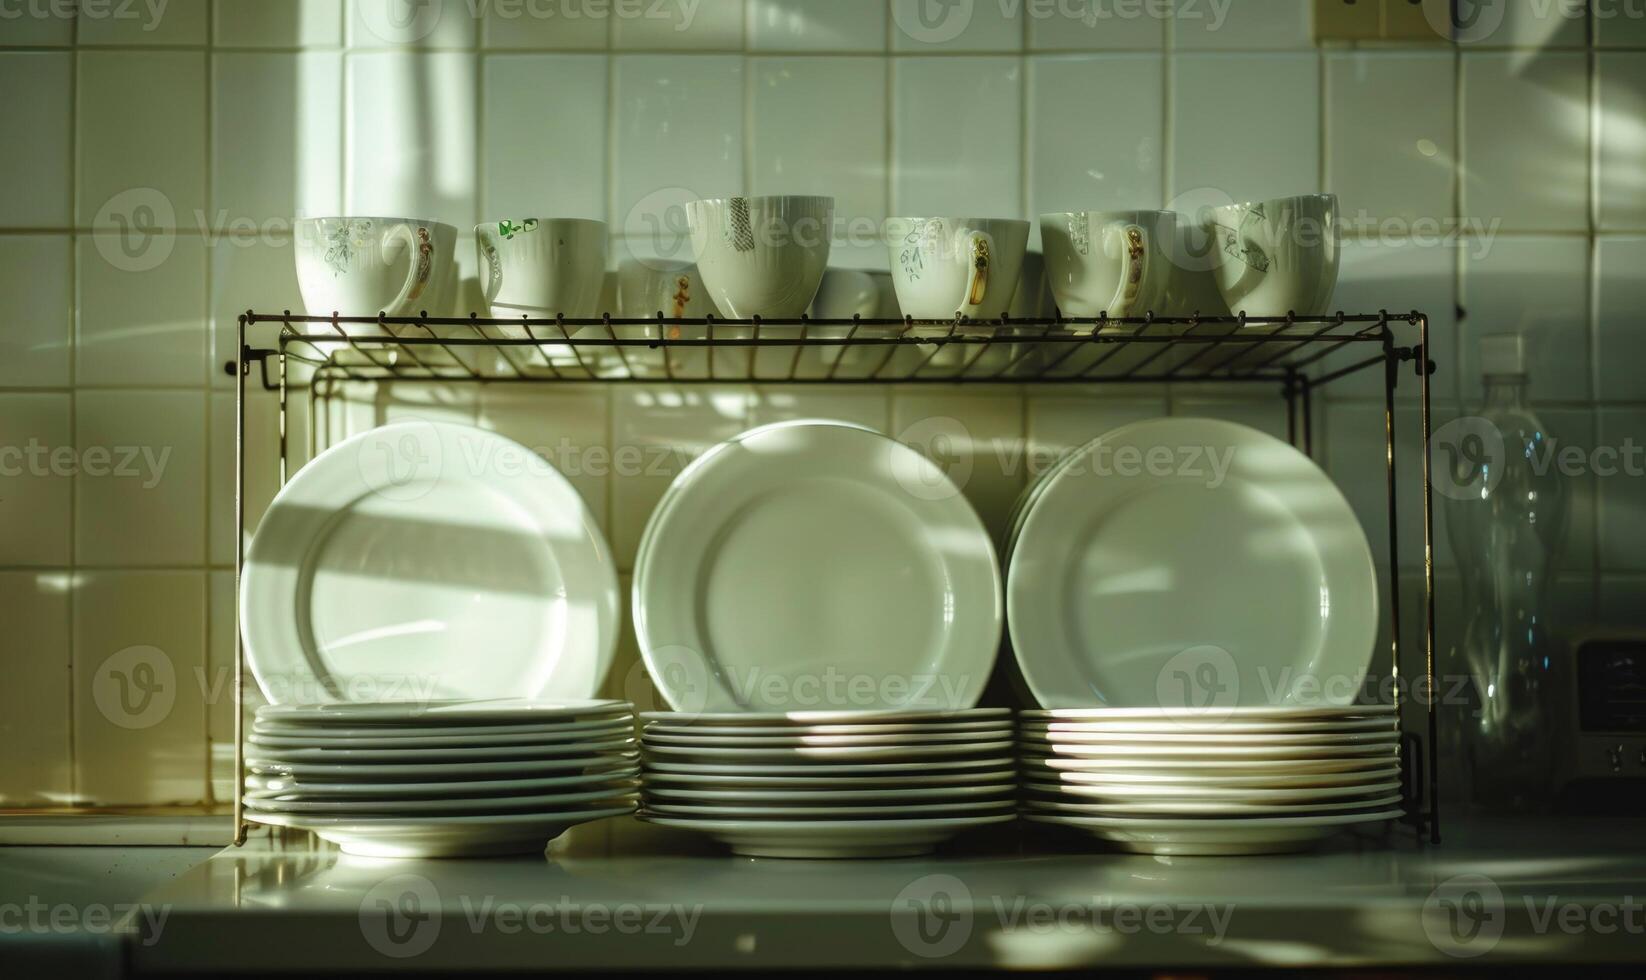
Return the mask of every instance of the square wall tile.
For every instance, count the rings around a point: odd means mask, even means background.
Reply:
[[[248,310],[260,313],[303,312],[304,306],[297,282],[293,246],[289,239],[229,236],[216,239],[208,245],[208,260],[211,264],[210,329],[211,342],[207,357],[206,370],[212,386],[227,390],[235,385],[234,377],[225,371],[225,364],[236,357],[237,318]],[[275,327],[253,325],[248,336],[256,346],[272,344]],[[261,372],[248,376],[248,390],[261,386]],[[278,381],[278,362],[269,362],[270,380]],[[299,367],[288,362],[289,373]]]
[[[216,46],[228,47],[313,48],[337,47],[342,44],[343,6],[334,0],[214,0],[213,22]]]
[[[1004,544],[1010,512],[1026,482],[1023,396],[1016,387],[981,387],[955,394],[932,392],[912,386],[893,389],[891,437],[929,457],[950,477],[978,512],[998,548]]]
[[[73,55],[66,52],[0,52],[0,89],[8,94],[0,103],[0,132],[27,134],[27,152],[16,150],[0,155],[0,185],[12,189],[0,199],[0,227],[63,227],[70,224],[73,75]]]
[[[197,385],[203,382],[207,339],[206,245],[202,238],[192,235],[166,236],[151,247],[142,262],[133,265],[122,250],[121,236],[100,234],[81,236],[76,243],[79,286],[79,321],[75,348],[76,382],[84,384],[157,385]],[[157,264],[150,264],[169,249]]]
[[[237,520],[235,500],[236,446],[235,394],[228,392],[213,392],[210,396],[209,446],[208,563],[217,566],[232,566],[235,561],[235,539]],[[279,489],[279,409],[277,396],[272,393],[248,390],[245,411],[245,476],[244,533],[248,545],[269,505]]]
[[[1121,397],[1100,389],[1036,388],[1029,386],[1026,397],[1027,461],[1025,476],[1029,481],[1076,449],[1120,426],[1165,417],[1170,413],[1165,390],[1146,389]]]
[[[852,229],[850,222],[866,222],[865,227],[876,227],[886,216],[886,76],[883,59],[818,57],[814,58],[760,58],[751,60],[753,106],[751,191],[755,194],[826,194],[834,197],[836,223]]]
[[[894,61],[893,130],[894,171],[891,210],[899,216],[929,216],[1022,217],[1021,176],[1021,59],[1000,57],[903,58]]]
[[[960,4],[932,4],[921,0],[891,0],[892,49],[899,52],[926,53],[938,51],[991,52],[1015,52],[1022,49],[1027,38],[1022,4],[984,2],[973,5],[969,11]]]
[[[1583,231],[1588,229],[1589,123],[1586,61],[1583,55],[1467,52],[1463,56],[1463,93],[1462,200],[1464,216],[1497,231]]]
[[[750,51],[852,51],[877,52],[885,50],[887,34],[887,12],[884,0],[753,0],[749,7],[748,26]]]
[[[1392,239],[1343,242],[1338,287],[1326,309],[1351,313],[1373,313],[1387,308],[1393,318],[1416,309],[1430,317],[1429,336],[1437,369],[1431,380],[1431,397],[1438,406],[1456,397],[1458,372],[1457,299],[1457,271],[1460,249],[1476,248],[1476,243]],[[1329,398],[1361,397],[1381,404],[1384,396],[1384,377],[1381,369],[1374,367],[1332,382],[1323,392]],[[1351,344],[1316,362],[1328,371],[1354,364],[1381,350],[1374,344]],[[1405,365],[1398,378],[1397,399],[1416,402],[1422,393],[1413,365]],[[1421,341],[1421,330],[1403,319],[1390,319],[1396,344],[1415,345]]]
[[[26,235],[22,236],[0,236],[0,387],[67,386],[69,379],[69,359],[73,301],[71,281],[73,257],[70,237],[55,235]]]
[[[347,0],[348,44],[353,48],[474,48],[479,36],[479,23],[476,11],[485,9],[467,0]]]
[[[1384,407],[1370,404],[1327,404],[1323,413],[1317,401],[1315,421],[1317,447],[1324,431],[1326,452],[1320,461],[1354,510],[1366,534],[1379,569],[1389,568],[1389,535]],[[1423,520],[1421,419],[1417,408],[1397,408],[1395,415],[1397,500],[1401,570],[1423,568]],[[1451,508],[1460,504],[1438,491],[1433,494],[1435,559],[1437,568],[1456,568],[1448,527]],[[1453,416],[1444,416],[1433,421],[1436,429]]]
[[[192,226],[206,206],[206,56],[200,52],[85,51],[78,55],[77,113],[79,190],[77,204],[79,226],[115,231]]]
[[[296,216],[337,214],[342,206],[342,55],[335,53],[279,54],[220,54],[213,56],[212,217],[209,226],[212,233],[286,231]]]
[[[751,396],[749,423],[751,427],[783,421],[802,419],[832,419],[868,427],[881,432],[889,431],[891,416],[891,398],[885,386],[875,385],[784,386],[759,386]]]
[[[209,0],[166,0],[162,3],[133,2],[125,3],[82,4],[79,14],[77,39],[80,46],[204,45],[207,41],[207,21]]]
[[[485,6],[481,28],[483,47],[492,50],[532,50],[539,51],[602,50],[608,47],[614,8],[597,2],[578,2],[554,4],[512,3],[493,2]]]
[[[0,621],[6,624],[9,648],[17,654],[8,658],[8,682],[0,688],[0,737],[8,747],[6,765],[0,768],[0,807],[65,805],[71,801],[71,737],[72,695],[69,594],[73,580],[70,572],[0,572]]]
[[[346,148],[346,209],[355,214],[429,217],[467,230],[476,223],[476,56],[457,53],[377,53],[349,56],[347,63]]]
[[[1588,401],[1592,393],[1589,324],[1589,241],[1573,237],[1504,237],[1491,242],[1472,242],[1464,244],[1461,304],[1466,312],[1459,334],[1458,362],[1460,389],[1468,406],[1477,404],[1483,392],[1479,351],[1482,336],[1517,332],[1524,338],[1532,399],[1540,401]]]
[[[1173,58],[1172,163],[1172,195],[1212,191],[1235,201],[1253,201],[1314,192],[1320,185],[1319,159],[1320,129],[1319,121],[1320,75],[1318,56],[1297,54],[1187,54]]]
[[[1112,3],[1105,0],[1083,0],[1083,2],[1028,2],[1023,10],[1028,19],[1028,39],[1030,51],[1163,50],[1166,40],[1166,24],[1173,14],[1171,7],[1161,3]],[[949,10],[966,8],[951,4]]]
[[[79,461],[75,492],[75,557],[79,564],[141,567],[199,565],[206,561],[206,395],[202,392],[155,392],[136,390],[79,391],[75,396],[75,440]]]
[[[620,477],[608,445],[610,417],[608,391],[592,388],[570,391],[539,390],[516,385],[484,385],[479,393],[478,425],[531,449],[571,483],[610,538],[609,501],[612,483]]]
[[[207,787],[206,716],[201,680],[205,674],[206,574],[203,570],[182,572],[101,572],[77,574],[74,602],[75,761],[78,795],[84,802],[105,805],[192,804],[205,798]]]
[[[71,419],[71,395],[55,393],[0,393],[0,552],[6,565],[41,566],[67,566],[70,562],[72,482],[76,464]]]
[[[1646,359],[1646,320],[1641,316],[1646,307],[1646,238],[1600,238],[1596,244],[1596,396],[1601,402],[1646,400],[1646,376],[1639,367]]]
[[[1535,2],[1484,4],[1480,17],[1470,29],[1454,32],[1458,43],[1466,47],[1472,45],[1513,48],[1531,52],[1554,48],[1583,48],[1587,43],[1588,0],[1542,0]],[[1602,5],[1612,7],[1610,0],[1599,0]]]
[[[607,204],[607,58],[603,55],[555,55],[489,55],[484,61],[484,132],[488,135],[482,153],[481,222],[510,217],[581,217],[605,220]],[[575,97],[545,99],[545,93],[575,93]]]
[[[1385,221],[1398,221],[1400,234],[1414,234],[1421,220],[1438,233],[1454,215],[1453,171],[1456,162],[1455,83],[1454,57],[1448,52],[1346,51],[1327,53],[1327,188],[1338,195],[1347,229],[1372,228]]]
[[[1313,0],[1263,0],[1257,3],[1214,3],[1207,0],[1175,0],[1171,28],[1173,46],[1182,49],[1259,50],[1307,50],[1313,48],[1312,25]]]
[[[683,51],[697,50],[740,51],[744,48],[745,4],[738,2],[712,2],[692,4],[677,3],[613,6],[612,44],[615,49]]]
[[[1603,2],[1592,5],[1592,30],[1595,45],[1599,47],[1646,47],[1646,17],[1638,13],[1630,16],[1630,9],[1626,4]]]
[[[23,14],[7,23],[7,44],[19,46],[70,47],[74,45],[75,22],[78,14],[72,6],[64,4],[25,4],[10,9]]]
[[[1599,488],[1599,518],[1600,566],[1603,571],[1646,572],[1646,468],[1646,411],[1637,408],[1619,409],[1602,408],[1599,412],[1599,426],[1594,464]]]
[[[1288,414],[1286,400],[1267,390],[1244,397],[1197,397],[1193,386],[1186,386],[1188,390],[1174,399],[1172,415],[1176,416],[1217,419],[1243,425],[1265,433],[1283,441],[1288,441]]]
[[[632,570],[638,543],[659,499],[676,476],[697,456],[748,428],[749,398],[744,389],[699,385],[677,386],[625,385],[612,390],[613,466],[622,466],[613,487],[613,508],[610,518],[613,553],[621,570]]]
[[[730,56],[633,55],[617,57],[616,134],[613,178],[617,183],[612,226],[643,233],[656,227],[684,230],[683,213],[665,211],[693,199],[740,194],[746,189],[743,168],[744,129],[743,58]]]
[[[1028,135],[1030,150],[1030,219],[1038,223],[1038,214],[1052,211],[1148,209],[1160,206],[1163,190],[1163,134],[1164,92],[1163,57],[1145,54],[1104,54],[1100,55],[1035,56],[1029,60],[1030,112]],[[1091,113],[1093,92],[1103,93],[1102,126],[1077,124]]]
[[[1646,53],[1626,53],[1605,53],[1597,56],[1598,73],[1596,85],[1597,112],[1598,181],[1595,193],[1600,230],[1646,230],[1646,175],[1640,162],[1646,157]]]

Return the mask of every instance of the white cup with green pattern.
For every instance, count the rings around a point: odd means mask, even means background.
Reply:
[[[499,318],[516,316],[590,318],[597,315],[606,264],[607,227],[604,222],[587,219],[558,218],[550,219],[526,218],[483,223],[475,227],[481,284],[491,315]]]

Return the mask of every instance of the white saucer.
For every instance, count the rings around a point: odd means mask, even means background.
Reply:
[[[1303,850],[1349,826],[1384,822],[1401,817],[1403,810],[1393,809],[1372,813],[1284,818],[1209,819],[1162,819],[1095,817],[1047,813],[1025,813],[1024,819],[1084,829],[1126,851],[1164,856],[1237,855],[1288,853]]]
[[[632,805],[534,814],[443,817],[430,816],[413,819],[371,819],[300,814],[248,813],[248,819],[264,824],[309,830],[340,847],[345,853],[375,857],[419,858],[428,857],[475,857],[541,853],[550,841],[577,824],[635,812]]]

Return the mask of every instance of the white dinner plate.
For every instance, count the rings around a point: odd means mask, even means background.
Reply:
[[[817,725],[944,724],[960,724],[993,722],[1011,724],[1012,709],[1000,707],[978,707],[951,711],[913,710],[833,710],[770,712],[641,712],[639,718],[649,726],[653,723],[675,726],[808,727]]]
[[[1168,707],[1025,709],[1018,714],[1024,724],[1059,722],[1122,722],[1127,721],[1196,724],[1220,724],[1225,722],[1280,723],[1309,722],[1317,723],[1373,719],[1385,719],[1394,724],[1400,710],[1394,705],[1373,705],[1319,706],[1209,706],[1201,708]]]
[[[748,819],[803,820],[865,818],[870,819],[908,819],[949,817],[1015,811],[1018,805],[1014,798],[985,801],[946,801],[934,804],[902,803],[889,802],[883,805],[828,806],[799,803],[788,805],[719,805],[678,802],[664,803],[649,799],[644,803],[647,812],[668,816],[702,817],[708,819]]]
[[[1067,755],[1050,755],[1023,753],[1018,760],[1026,770],[1041,768],[1076,771],[1103,772],[1143,771],[1163,775],[1169,774],[1183,778],[1208,777],[1231,775],[1300,776],[1383,769],[1396,764],[1398,759],[1382,753],[1375,755],[1320,759],[1208,759],[1198,755],[1160,756],[1116,756],[1089,758]]]
[[[496,814],[526,811],[540,812],[561,810],[602,800],[607,807],[636,799],[640,781],[632,779],[608,786],[576,792],[544,794],[532,796],[487,796],[422,800],[333,800],[287,799],[279,797],[247,796],[246,805],[249,811],[272,813],[304,813],[386,818],[390,819],[435,814]]]
[[[412,819],[380,819],[302,814],[249,813],[247,818],[259,823],[308,830],[337,845],[346,853],[376,857],[472,857],[540,853],[552,839],[577,824],[635,812],[633,804],[595,809],[577,809],[547,813],[470,816],[425,816]]]
[[[845,762],[904,761],[962,755],[994,756],[1010,750],[1013,743],[1007,740],[954,745],[899,746],[823,746],[763,749],[759,748],[722,748],[644,744],[644,752],[655,758],[699,761],[712,764],[785,765],[799,764],[806,760]]]
[[[652,759],[646,762],[646,771],[687,775],[720,776],[753,776],[829,778],[868,778],[886,776],[932,776],[937,777],[959,774],[971,775],[1014,767],[1015,759],[998,755],[984,758],[956,760],[927,760],[915,762],[827,763],[804,763],[794,764],[772,763],[744,764],[708,763],[685,760]]]
[[[1065,802],[1120,803],[1211,801],[1259,805],[1270,804],[1301,804],[1337,801],[1398,793],[1400,785],[1397,779],[1355,785],[1282,790],[1214,787],[1191,784],[1164,786],[1157,784],[1088,784],[1028,780],[1022,784],[1025,790],[1045,798],[1058,798]]]
[[[1017,785],[1009,778],[988,785],[926,788],[793,790],[787,789],[686,789],[660,784],[648,779],[645,786],[645,795],[648,800],[666,804],[676,800],[683,803],[760,805],[769,804],[796,804],[825,805],[831,803],[882,805],[902,803],[929,803],[1015,796]]]
[[[320,734],[330,734],[333,727],[344,729],[387,728],[420,730],[423,734],[473,724],[495,727],[521,725],[543,726],[564,723],[609,722],[618,717],[632,715],[633,705],[627,701],[608,699],[552,699],[496,698],[487,700],[444,700],[398,703],[347,703],[266,705],[257,709],[256,722],[327,729]]]
[[[1393,718],[1369,719],[1322,722],[1253,722],[1234,720],[1215,722],[1161,721],[1156,722],[1140,721],[1089,722],[1059,721],[1051,722],[1027,721],[1018,728],[1023,733],[1043,736],[1053,733],[1088,734],[1092,733],[1165,734],[1245,737],[1250,735],[1317,734],[1332,734],[1350,732],[1390,732],[1398,730]]]
[[[1062,825],[1085,830],[1128,851],[1166,856],[1234,855],[1284,853],[1305,849],[1351,825],[1385,822],[1402,816],[1402,810],[1394,809],[1374,813],[1301,817],[1226,819],[1152,819],[1133,817],[1098,817],[1045,813],[1024,813],[1026,820]]]
[[[979,785],[1014,784],[1017,772],[1009,767],[978,772],[961,771],[929,775],[903,774],[872,776],[794,776],[741,774],[731,775],[707,775],[692,773],[662,772],[653,767],[646,772],[647,786],[660,789],[668,787],[707,789],[782,789],[828,791],[883,788],[964,788]]]
[[[505,734],[471,736],[463,735],[416,737],[355,737],[347,738],[268,734],[254,730],[247,738],[252,745],[283,749],[307,748],[318,749],[419,749],[466,748],[488,746],[564,745],[598,743],[632,736],[632,726],[626,723],[566,732],[555,731],[533,732],[528,730]]]
[[[865,724],[835,725],[748,726],[676,725],[655,722],[644,725],[644,733],[690,736],[767,737],[867,735],[940,734],[966,734],[1010,737],[1014,727],[1008,722],[983,721],[954,723],[869,725]]]
[[[1064,787],[1123,788],[1151,789],[1158,794],[1198,794],[1203,790],[1209,793],[1243,793],[1298,789],[1351,790],[1358,786],[1399,780],[1399,766],[1389,765],[1371,769],[1309,774],[1278,772],[1272,775],[1210,775],[1201,770],[1188,775],[1178,775],[1154,769],[1084,770],[1053,769],[1046,767],[1030,770],[1030,780],[1052,780]]]
[[[961,818],[872,820],[799,820],[787,821],[679,818],[641,813],[640,819],[664,827],[705,833],[729,845],[735,853],[748,856],[787,858],[857,858],[911,856],[929,853],[938,843],[967,830],[1016,820],[1015,813]]]
[[[636,633],[648,670],[670,706],[680,711],[773,712],[834,698],[843,703],[822,706],[878,709],[971,707],[988,681],[998,648],[1003,618],[1000,573],[991,539],[971,505],[940,467],[915,450],[870,429],[841,422],[804,420],[758,427],[707,451],[682,472],[651,515],[637,555],[633,590]]]
[[[248,768],[257,773],[268,775],[285,775],[305,779],[356,782],[378,781],[397,782],[452,779],[459,780],[495,777],[523,778],[551,774],[604,772],[628,767],[638,761],[638,752],[560,758],[486,762],[407,764],[354,764],[269,762],[263,765],[248,760]]]
[[[1337,746],[1394,746],[1400,741],[1397,731],[1265,734],[1153,732],[1149,733],[1113,732],[1039,732],[1029,729],[1020,733],[1020,738],[1025,744],[1039,747],[1056,746],[1111,745],[1136,746],[1203,746],[1266,748]]]
[[[646,729],[641,738],[648,745],[697,746],[719,748],[763,748],[908,746],[957,745],[971,743],[995,743],[1013,737],[1010,728],[987,732],[938,733],[922,732],[879,735],[826,735],[806,734],[787,736],[760,736],[748,737],[666,733]]]
[[[595,773],[519,779],[484,779],[429,782],[316,782],[285,776],[248,775],[245,781],[247,798],[293,795],[306,799],[350,798],[361,797],[402,799],[406,800],[494,795],[531,795],[562,791],[575,792],[587,787],[637,777],[640,771],[637,764],[625,768]]]
[[[1395,760],[1395,743],[1373,744],[1247,746],[1236,744],[1212,744],[1204,743],[1173,745],[1153,743],[1038,744],[1024,741],[1022,755],[1027,759],[1050,757],[1093,759],[1132,758],[1147,759],[1226,760],[1331,760],[1364,756],[1377,758],[1386,764]]]
[[[422,762],[441,763],[471,761],[497,761],[588,757],[608,753],[631,751],[639,746],[633,738],[619,738],[601,742],[555,743],[519,746],[478,746],[455,748],[356,749],[343,747],[329,748],[283,748],[260,746],[247,753],[249,761],[264,763],[413,764]]]
[[[406,420],[361,433],[332,446],[295,474],[266,509],[245,557],[240,608],[246,655],[266,699],[273,704],[513,697],[588,698],[599,690],[611,663],[618,631],[619,601],[616,569],[595,518],[571,483],[524,446],[479,428],[440,422]]]
[[[1249,705],[1347,703],[1360,694],[1378,633],[1377,584],[1371,549],[1353,511],[1329,477],[1297,449],[1261,432],[1221,420],[1169,418],[1123,426],[1080,449],[1056,472],[1025,515],[1008,571],[1008,620],[1021,677],[1043,707]]]
[[[1397,805],[1401,802],[1400,794],[1394,793],[1375,798],[1294,804],[1251,804],[1233,801],[1212,801],[1164,800],[1143,802],[1113,803],[1051,799],[1030,795],[1023,800],[1025,811],[1115,817],[1168,817],[1173,816],[1218,819],[1241,817],[1278,817],[1332,815],[1350,812],[1373,811]]]
[[[467,740],[545,736],[587,736],[613,730],[630,731],[634,728],[633,715],[616,714],[609,717],[573,722],[538,725],[423,725],[398,726],[384,725],[350,727],[335,725],[289,725],[278,722],[253,721],[251,734],[277,738],[298,738],[328,742],[366,740],[381,740],[417,744],[428,739]]]

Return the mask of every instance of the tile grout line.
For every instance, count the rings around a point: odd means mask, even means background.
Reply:
[[[66,655],[68,670],[68,768],[70,801],[75,804],[81,803],[81,786],[78,731],[79,718],[77,691],[79,680],[74,664],[78,645],[76,597],[79,590],[77,513],[79,501],[79,477],[76,473],[69,482],[68,540],[69,588],[67,592],[68,638],[69,646]],[[71,444],[78,446],[78,365],[80,308],[80,235],[71,235],[69,279],[72,308],[70,312],[70,348],[67,359],[69,428]],[[69,215],[71,220],[78,226],[82,176],[82,152],[80,133],[80,77],[82,58],[78,45],[79,25],[77,16],[70,27],[71,53],[70,105],[73,117],[70,127],[70,152],[71,168]]]

